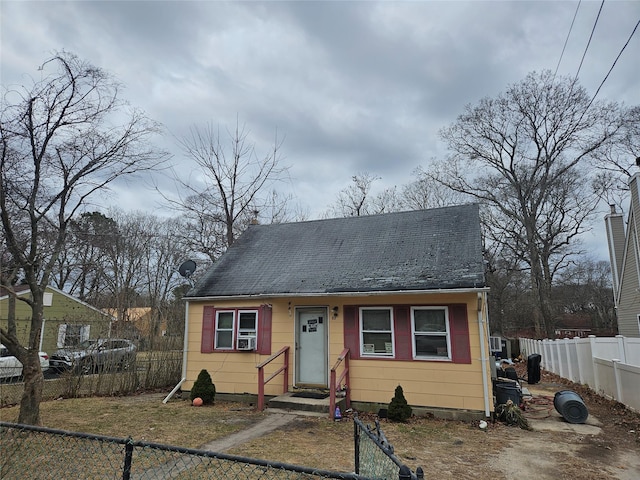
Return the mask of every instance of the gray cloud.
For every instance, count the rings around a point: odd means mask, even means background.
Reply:
[[[162,141],[182,171],[190,171],[189,161],[176,146],[175,137],[182,137],[191,125],[211,122],[224,128],[239,119],[249,130],[259,152],[267,150],[277,134],[286,138],[281,152],[290,167],[291,184],[286,187],[314,216],[322,212],[356,172],[368,171],[383,178],[379,187],[405,184],[414,168],[446,153],[438,138],[438,130],[454,121],[465,105],[496,94],[534,70],[555,69],[578,2],[519,1],[481,2],[240,2],[188,1],[52,1],[40,2],[0,2],[2,59],[2,85],[24,82],[24,74],[37,75],[37,66],[57,50],[66,49],[113,73],[126,87],[123,93],[128,100],[165,125],[167,133]],[[606,2],[580,74],[581,83],[592,93],[596,90],[640,16],[640,3],[633,1]],[[600,93],[600,98],[638,104],[637,70],[640,46],[640,33],[629,46]],[[599,7],[599,2],[582,2],[559,72],[564,75],[575,75]],[[136,193],[119,184],[117,198],[128,197],[128,204],[135,204]],[[161,176],[155,182],[169,192],[174,186]],[[149,191],[137,204],[153,209]]]

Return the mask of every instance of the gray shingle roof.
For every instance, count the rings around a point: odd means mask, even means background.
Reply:
[[[292,223],[250,226],[205,274],[189,293],[187,297],[210,297],[250,295],[314,294],[345,292],[398,291],[485,287],[478,205],[472,204],[425,210]]]

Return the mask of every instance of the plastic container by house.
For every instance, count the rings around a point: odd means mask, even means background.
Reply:
[[[541,358],[540,354],[535,353],[527,356],[527,380],[529,384],[535,384],[540,382],[541,374],[540,370]]]
[[[586,422],[588,415],[588,410],[583,400],[576,392],[569,390],[564,390],[556,393],[554,397],[554,407],[567,422],[575,424],[581,424]]]
[[[521,393],[519,389],[517,384],[513,382],[496,382],[495,387],[496,405],[506,404],[509,399],[516,405],[520,405],[521,401]]]

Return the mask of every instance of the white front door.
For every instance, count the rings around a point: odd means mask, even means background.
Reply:
[[[326,387],[328,383],[328,349],[327,328],[328,312],[327,308],[307,307],[296,309],[296,385],[303,386]]]

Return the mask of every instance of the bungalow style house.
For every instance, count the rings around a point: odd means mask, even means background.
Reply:
[[[96,338],[109,335],[113,317],[90,305],[52,286],[48,286],[45,291],[44,300],[44,319],[42,327],[40,343],[40,350],[51,353],[60,348],[75,345],[89,338]],[[16,301],[16,323],[18,338],[24,343],[28,342],[31,320],[31,309],[25,302]],[[8,292],[0,288],[0,327],[7,328],[8,322]],[[14,288],[18,297],[32,295],[28,286],[22,285]]]
[[[631,196],[626,228],[622,213],[616,212],[614,205],[611,208],[611,212],[605,217],[605,221],[613,281],[614,303],[617,312],[618,334],[628,337],[640,337],[640,190],[640,172],[631,177],[629,184]]]
[[[487,320],[487,302],[478,205],[468,205],[376,215],[279,224],[250,226],[207,272],[186,295],[185,357],[182,389],[189,390],[202,368],[210,372],[218,393],[278,396],[285,390],[347,388],[351,402],[359,409],[389,403],[397,385],[401,385],[409,405],[456,415],[462,410],[477,416],[489,416],[493,408]],[[261,385],[258,366],[284,350],[291,353],[291,367],[279,379]],[[339,385],[332,385],[332,368],[345,358],[348,363],[348,378]]]

